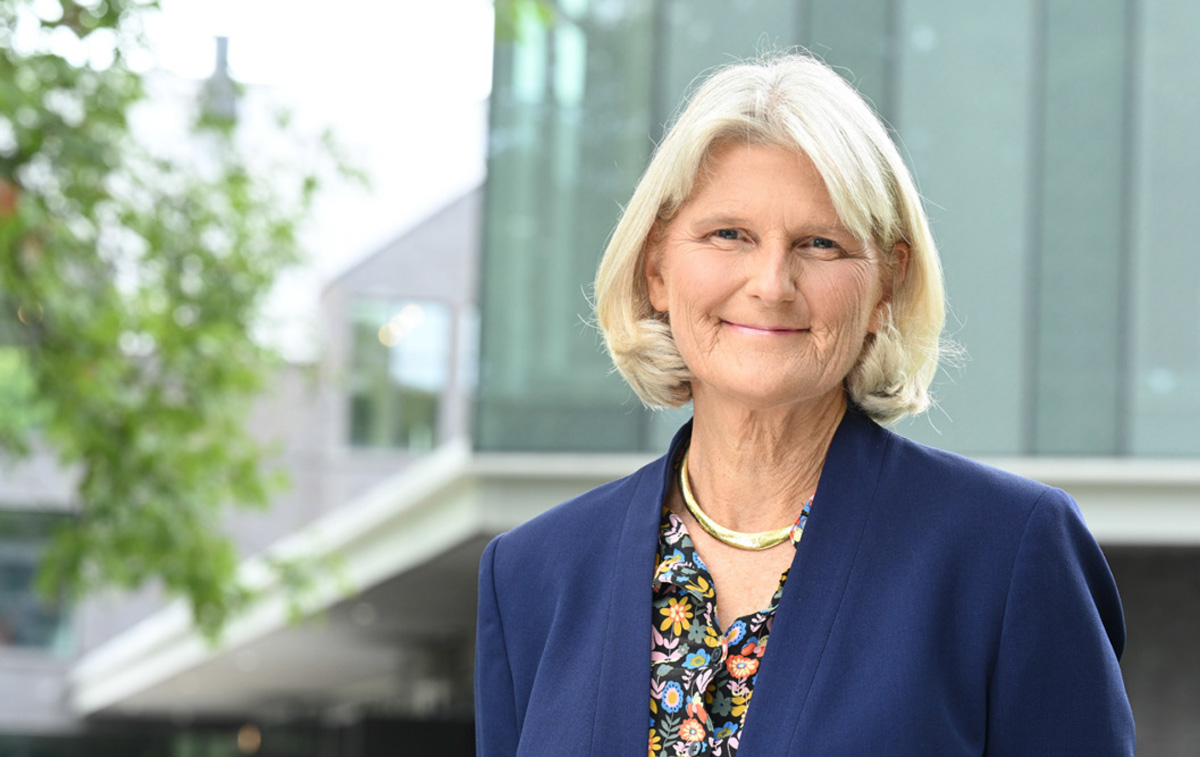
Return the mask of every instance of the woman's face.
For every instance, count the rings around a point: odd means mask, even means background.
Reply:
[[[842,224],[817,169],[805,155],[782,147],[729,143],[713,150],[708,170],[647,254],[646,271],[651,301],[656,310],[668,313],[675,341],[694,378],[692,388],[695,402],[732,401],[751,410],[813,402],[842,401],[842,381],[856,363],[867,337],[881,322],[884,294],[878,252],[856,239]]]

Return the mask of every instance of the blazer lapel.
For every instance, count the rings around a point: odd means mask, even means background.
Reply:
[[[860,541],[870,513],[889,435],[872,422],[853,410],[848,410],[832,441],[809,518],[780,600],[761,671],[757,676],[752,701],[738,753],[749,757],[787,754],[809,692],[854,565]]]
[[[690,421],[677,434],[667,455],[644,469],[629,504],[615,559],[607,565],[598,566],[599,578],[605,579],[604,571],[609,571],[611,593],[605,622],[600,678],[590,754],[598,756],[640,754],[646,751],[650,697],[649,651],[651,647],[652,584],[662,506],[669,483],[674,460],[681,444],[691,437]]]

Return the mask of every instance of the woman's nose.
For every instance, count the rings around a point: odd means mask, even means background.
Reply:
[[[790,245],[775,243],[762,245],[749,262],[750,268],[747,292],[767,305],[773,306],[794,300],[797,292],[795,266],[797,262],[792,254]]]

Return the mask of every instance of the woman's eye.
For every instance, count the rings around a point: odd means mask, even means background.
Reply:
[[[735,241],[740,238],[740,233],[735,229],[720,229],[713,233],[717,238],[725,240]]]
[[[821,237],[816,237],[811,240],[812,246],[819,249],[837,249],[837,243],[830,239]]]

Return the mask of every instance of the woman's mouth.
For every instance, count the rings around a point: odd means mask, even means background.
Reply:
[[[781,326],[758,324],[746,324],[723,320],[722,323],[727,326],[735,332],[750,335],[770,336],[773,335],[789,335],[803,332],[805,329]]]

